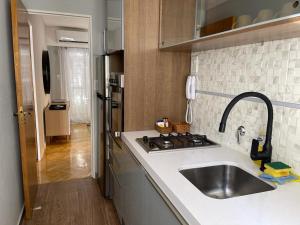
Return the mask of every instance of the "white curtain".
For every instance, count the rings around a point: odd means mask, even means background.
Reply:
[[[89,53],[88,49],[78,48],[68,48],[63,47],[59,48],[60,68],[60,81],[59,83],[61,91],[60,94],[60,98],[68,100],[70,103],[70,113],[71,121],[77,123],[90,123],[91,119],[91,91],[90,78]]]

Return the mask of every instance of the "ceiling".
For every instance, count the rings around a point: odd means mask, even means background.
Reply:
[[[43,20],[46,26],[53,27],[64,27],[80,29],[89,29],[89,18],[80,17],[72,16],[51,15],[50,15],[42,15]],[[206,8],[209,9],[213,8],[227,1],[228,0],[211,0],[206,2]],[[117,2],[120,0],[116,1]],[[110,1],[113,2],[115,1]]]
[[[42,18],[46,26],[55,27],[66,27],[80,29],[89,29],[89,18],[80,17],[72,16],[51,15],[50,15],[42,15]]]

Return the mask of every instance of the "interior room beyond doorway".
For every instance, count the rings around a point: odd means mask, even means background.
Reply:
[[[40,184],[55,182],[87,177],[91,176],[92,129],[91,130],[92,118],[92,88],[90,50],[90,18],[86,17],[63,15],[59,15],[48,13],[42,14],[34,13],[30,15],[32,43],[33,67],[35,102],[35,109],[37,126],[38,179]]]
[[[90,139],[91,137],[90,126],[86,124],[80,123],[76,124],[74,122],[71,126],[71,137],[67,140],[63,137],[56,137],[51,140],[51,143],[47,144],[46,151],[43,158],[38,163],[38,178],[40,184],[55,182],[73,179],[88,177],[92,174],[90,174],[91,168],[90,164],[91,152],[91,143]]]

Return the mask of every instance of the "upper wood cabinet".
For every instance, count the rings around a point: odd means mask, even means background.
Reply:
[[[300,17],[300,1],[282,0],[183,0],[161,0],[160,37],[160,48],[167,48],[197,40],[207,40],[211,37],[221,37],[217,34],[227,33],[228,35],[233,31],[248,31],[250,27],[252,30],[265,28],[286,22],[294,22],[296,17]]]
[[[186,104],[185,91],[186,76],[190,73],[191,63],[191,56],[190,52],[168,52],[160,51],[158,44],[159,40],[160,26],[159,22],[160,16],[160,0],[124,0],[124,39],[125,43],[124,56],[125,85],[124,92],[124,112],[124,127],[126,131],[148,130],[154,128],[155,121],[159,118],[167,117],[173,121],[184,121],[185,117]],[[177,2],[190,0],[176,0]]]

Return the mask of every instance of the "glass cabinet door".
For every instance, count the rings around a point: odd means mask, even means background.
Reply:
[[[300,13],[300,1],[282,0],[187,0],[183,1],[173,0],[161,0],[161,47],[173,45],[226,31],[266,22]]]
[[[124,49],[123,48],[123,0],[107,0],[106,5],[107,3],[107,8],[106,29],[106,48],[107,52],[111,52]]]
[[[196,0],[161,0],[161,30],[160,34],[161,46],[168,46],[183,42],[189,40],[193,40],[195,32],[195,28]]]

